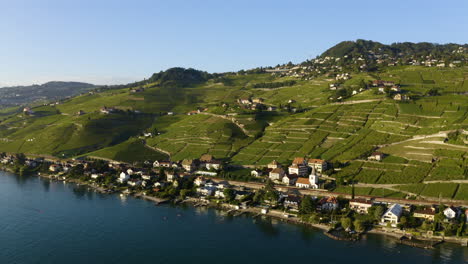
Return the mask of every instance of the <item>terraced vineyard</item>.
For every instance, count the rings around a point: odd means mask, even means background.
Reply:
[[[400,84],[403,94],[411,94],[413,101],[400,102],[376,92],[376,87],[362,91],[341,102],[333,102],[328,99],[335,94],[328,86],[337,81],[329,76],[321,76],[308,80],[265,73],[229,74],[204,80],[193,85],[164,84],[154,80],[141,83],[136,86],[110,89],[102,92],[93,92],[64,101],[58,105],[34,107],[32,115],[23,114],[16,107],[0,111],[0,151],[52,155],[59,157],[97,157],[130,162],[168,158],[175,160],[199,157],[206,152],[231,164],[263,166],[273,160],[288,164],[295,157],[321,158],[337,165],[337,170],[326,172],[339,181],[353,181],[357,184],[370,185],[357,189],[358,193],[402,198],[409,195],[461,199],[466,199],[468,136],[468,79],[467,68],[441,69],[411,66],[388,68],[377,73],[357,73],[342,84],[352,88],[376,79],[390,80]],[[272,110],[252,110],[237,103],[240,98],[263,98],[264,107],[276,107]],[[367,161],[367,157],[376,150],[387,154],[382,162]],[[273,88],[254,88],[257,83],[287,83],[291,85]],[[104,106],[117,109],[114,113],[106,114],[98,112]],[[437,88],[439,95],[428,96],[426,91]],[[334,191],[349,192],[349,186],[340,186]],[[197,109],[201,112],[192,116],[186,113]],[[151,132],[153,137],[142,137],[143,132]]]

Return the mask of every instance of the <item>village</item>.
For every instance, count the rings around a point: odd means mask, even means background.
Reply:
[[[465,225],[468,220],[468,209],[461,206],[437,204],[427,205],[408,200],[401,200],[397,202],[383,200],[376,197],[348,197],[327,193],[323,185],[330,180],[323,173],[329,165],[325,160],[300,157],[295,158],[287,167],[273,161],[263,168],[251,169],[250,176],[256,181],[242,182],[223,179],[220,175],[229,169],[228,165],[208,154],[204,154],[198,159],[186,159],[180,162],[166,160],[146,161],[141,169],[128,164],[98,160],[59,160],[41,157],[27,157],[23,154],[9,155],[3,152],[0,156],[1,169],[24,175],[36,175],[66,182],[71,182],[89,186],[102,193],[118,193],[122,198],[132,195],[153,201],[158,204],[167,202],[178,203],[190,202],[197,206],[214,206],[226,209],[230,212],[245,213],[245,212],[281,218],[287,221],[309,224],[326,230],[328,236],[341,240],[354,240],[361,234],[368,232],[378,232],[390,234],[418,246],[429,247],[442,241],[452,241],[466,245],[467,239]],[[383,154],[374,152],[368,159],[380,160]],[[430,242],[413,242],[419,239]]]

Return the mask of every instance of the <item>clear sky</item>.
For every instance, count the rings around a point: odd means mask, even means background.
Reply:
[[[387,43],[407,41],[416,42],[426,41],[440,43],[468,43],[468,0],[401,0],[385,1],[343,0],[339,1],[327,0],[284,0],[280,1],[246,0],[164,0],[0,0],[0,86],[9,85],[39,83],[54,80],[84,81],[99,84],[125,83],[145,78],[155,72],[176,66],[191,67],[212,72],[232,71],[260,66],[269,66],[290,61],[299,62],[318,55],[333,45],[344,40],[367,39]]]

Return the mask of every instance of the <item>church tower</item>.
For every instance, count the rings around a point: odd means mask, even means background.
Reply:
[[[316,189],[320,188],[319,187],[318,185],[319,179],[318,175],[317,175],[314,167],[312,167],[312,170],[310,175],[309,176],[309,181],[311,185],[311,188]]]

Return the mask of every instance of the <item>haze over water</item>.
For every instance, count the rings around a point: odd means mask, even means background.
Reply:
[[[468,259],[468,249],[456,245],[444,244],[434,250],[425,250],[396,244],[392,238],[373,235],[355,243],[335,241],[324,236],[321,231],[305,227],[286,224],[275,220],[257,219],[250,217],[226,217],[219,211],[208,209],[188,207],[155,206],[150,202],[129,197],[123,200],[118,195],[104,195],[89,191],[84,187],[32,177],[21,177],[0,171],[0,263],[211,263],[215,262],[230,263],[292,263],[296,262],[339,263],[466,263]]]

